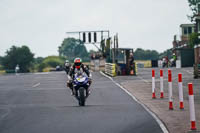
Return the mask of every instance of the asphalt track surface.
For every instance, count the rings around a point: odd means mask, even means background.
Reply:
[[[93,81],[91,94],[87,100],[85,107],[79,107],[76,99],[70,95],[70,90],[66,86],[67,75],[63,72],[57,73],[26,74],[16,75],[12,75],[0,76],[0,133],[161,133],[162,131],[160,127],[154,118],[140,105],[135,101],[126,93],[109,79],[103,76],[99,73],[93,73]]]

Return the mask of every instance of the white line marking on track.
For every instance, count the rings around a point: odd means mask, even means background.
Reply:
[[[152,83],[150,82],[147,80],[146,80],[140,76],[138,76],[140,79],[147,83]]]
[[[127,93],[128,95],[132,97],[132,99],[136,101],[138,104],[142,105],[143,108],[144,106],[144,108],[156,121],[159,125],[163,132],[164,133],[169,133],[163,122],[157,117],[155,113],[154,113],[145,105],[141,102],[127,90],[122,86],[120,84],[113,80],[114,79],[105,74],[101,71],[99,72],[104,76],[108,78],[114,83]]]
[[[193,71],[185,70],[187,73],[192,74],[193,74]]]
[[[39,86],[41,84],[39,83],[36,84],[32,86],[34,88]]]
[[[39,73],[34,73],[32,74],[39,75],[45,75],[50,73],[48,72],[37,72]]]
[[[10,109],[9,108],[5,109],[7,110],[6,113],[1,116],[0,115],[0,120],[5,119],[3,118],[7,117],[10,112]]]

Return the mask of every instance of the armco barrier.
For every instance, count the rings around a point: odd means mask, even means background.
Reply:
[[[135,63],[137,63],[137,67],[141,68],[145,67],[143,68],[151,68],[152,67],[151,60],[135,60]]]
[[[0,70],[0,75],[3,74],[7,73],[6,72],[5,70]]]
[[[15,73],[15,70],[13,69],[8,69],[4,71],[7,73]]]
[[[116,64],[110,63],[105,63],[105,73],[108,74],[108,75],[113,77],[116,76]]]
[[[138,73],[138,69],[137,62],[133,63],[135,64],[135,75],[139,74]]]

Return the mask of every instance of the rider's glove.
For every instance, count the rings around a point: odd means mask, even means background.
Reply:
[[[88,81],[90,85],[92,82],[92,78],[90,77],[88,77]]]
[[[72,77],[68,75],[68,80],[71,81],[72,81]]]

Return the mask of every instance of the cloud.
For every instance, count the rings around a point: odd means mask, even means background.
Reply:
[[[148,49],[155,49],[159,51],[163,51],[168,48],[172,47],[173,34],[179,34],[179,25],[182,23],[187,23],[189,22],[186,15],[190,13],[187,1],[179,0],[170,0],[166,1],[162,0],[150,0],[146,1],[136,0],[99,0],[57,0],[59,1],[51,0],[1,0],[0,5],[0,34],[1,38],[0,43],[1,48],[0,51],[0,56],[12,45],[28,45],[34,53],[38,56],[56,55],[59,46],[63,40],[67,36],[64,32],[71,31],[94,30],[110,30],[112,34],[119,33],[120,47],[130,47],[134,48],[140,47]]]

